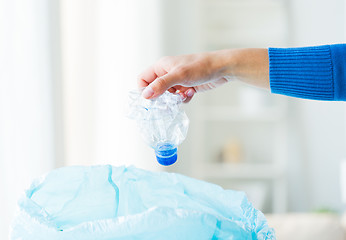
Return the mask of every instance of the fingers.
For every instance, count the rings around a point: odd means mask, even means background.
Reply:
[[[148,99],[157,97],[164,93],[167,89],[169,89],[174,86],[178,84],[178,79],[175,75],[174,73],[168,73],[155,79],[155,81],[152,81],[144,90],[142,94],[143,97]]]
[[[163,63],[163,59],[165,58],[162,58],[162,59],[142,72],[138,77],[138,87],[141,88],[146,87],[151,83],[157,79],[159,77],[167,74],[167,72]]]
[[[185,98],[184,103],[186,103],[190,102],[196,92],[194,88],[189,88],[185,91],[186,99]]]
[[[184,100],[186,102],[190,101],[196,91],[193,87],[184,87],[180,84],[187,84],[187,79],[190,79],[192,75],[189,70],[190,68],[185,67],[186,64],[182,66],[178,66],[173,57],[167,57],[160,60],[155,64],[144,71],[138,78],[138,88],[144,88],[142,95],[145,99],[155,98],[161,95],[167,90],[172,93],[179,91],[179,93]],[[178,61],[179,65],[183,61]]]
[[[171,93],[176,93],[177,91],[178,90],[174,87],[169,88],[167,91],[169,91]]]
[[[143,72],[138,76],[138,81],[137,79],[138,86],[139,88],[143,88],[146,87],[158,77],[154,70],[154,66],[151,66]]]
[[[170,82],[173,78],[170,77],[171,74],[167,76],[167,72],[164,69],[160,64],[155,64],[147,69],[140,75],[138,77],[138,87],[141,88],[145,88],[143,91],[142,96],[148,99],[150,98],[154,98],[160,95],[167,90],[171,92],[175,92],[177,90],[172,86],[175,84],[170,84]],[[169,81],[166,80],[168,79]]]
[[[175,92],[178,93],[182,98],[184,103],[186,103],[190,102],[196,92],[194,88],[192,87],[187,87],[179,86],[175,88],[179,89]]]
[[[215,80],[212,82],[210,82],[196,86],[194,88],[195,92],[202,92],[217,88],[218,87],[228,82],[229,82],[229,80],[223,77],[222,78]]]

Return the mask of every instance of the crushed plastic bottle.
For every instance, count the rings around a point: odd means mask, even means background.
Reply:
[[[187,134],[189,122],[188,118],[181,106],[183,99],[177,94],[173,94],[167,91],[157,98],[148,100],[141,96],[142,91],[132,91],[129,93],[130,101],[130,112],[128,116],[132,119],[136,120],[139,129],[146,143],[155,150],[157,161],[162,165],[166,166],[174,164],[177,160],[177,147],[185,138]]]

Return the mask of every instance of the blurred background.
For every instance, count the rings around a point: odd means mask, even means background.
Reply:
[[[255,47],[286,47],[341,43],[346,41],[346,9],[344,0],[145,0],[50,0],[0,0],[0,239],[6,239],[10,222],[14,215],[17,199],[33,179],[58,167],[73,165],[109,164],[116,165],[133,165],[150,170],[177,172],[218,184],[225,188],[245,191],[255,207],[265,212],[277,231],[283,236],[279,229],[285,223],[313,222],[328,213],[327,221],[330,225],[319,225],[314,223],[314,228],[329,229],[339,228],[339,219],[345,209],[346,197],[346,169],[343,176],[343,161],[346,157],[346,109],[344,103],[303,100],[274,95],[236,82],[231,83],[214,91],[196,95],[191,103],[184,106],[190,120],[190,128],[187,138],[179,148],[179,160],[172,167],[164,168],[157,164],[153,150],[144,144],[132,121],[127,119],[125,113],[128,91],[136,88],[136,77],[144,69],[164,55],[175,55],[230,48]]]

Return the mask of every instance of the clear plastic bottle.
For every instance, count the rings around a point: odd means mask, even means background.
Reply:
[[[155,151],[157,161],[162,165],[168,166],[175,163],[177,159],[177,147],[185,139],[188,129],[189,121],[187,116],[181,107],[182,101],[181,96],[171,93],[167,91],[158,98],[148,100],[141,96],[141,91],[133,91],[129,93],[130,101],[130,110],[129,117],[136,120],[139,129],[143,137],[149,146],[151,146]]]

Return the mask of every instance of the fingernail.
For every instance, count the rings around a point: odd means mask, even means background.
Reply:
[[[143,90],[142,94],[142,98],[143,97],[147,99],[153,96],[154,94],[154,93],[153,89],[149,86],[148,86]]]
[[[182,93],[179,93],[179,94],[182,99],[182,101],[185,101],[186,100],[186,96]]]
[[[194,95],[194,91],[191,89],[189,89],[186,93],[186,94],[188,97],[192,97]]]

